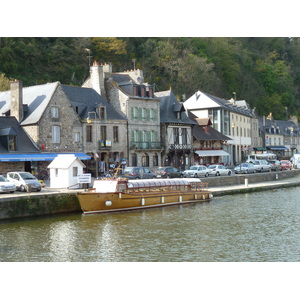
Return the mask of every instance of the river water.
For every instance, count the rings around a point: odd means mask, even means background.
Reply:
[[[122,213],[86,215],[80,214],[73,214],[34,218],[0,222],[0,261],[5,262],[182,262],[296,262],[300,261],[300,187],[263,192],[216,197],[211,202],[169,207]]]

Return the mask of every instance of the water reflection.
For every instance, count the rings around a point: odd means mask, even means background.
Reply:
[[[216,261],[300,261],[300,210],[298,196],[300,188],[294,188],[251,194],[219,197],[208,203],[169,207],[124,213],[85,215],[77,214],[35,219],[27,219],[11,222],[0,222],[0,261],[100,261],[104,262],[133,261],[199,261],[203,262]]]

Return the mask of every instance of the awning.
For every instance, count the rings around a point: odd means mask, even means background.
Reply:
[[[200,156],[200,157],[203,156],[226,156],[230,155],[226,152],[222,150],[199,150],[201,151],[196,151],[194,152]]]
[[[65,154],[65,155],[69,154],[73,154],[74,155],[81,160],[88,160],[92,158],[84,153],[31,153],[29,154],[0,154],[0,162],[22,161],[51,161],[60,154]]]
[[[266,148],[270,150],[289,150],[287,147],[283,146],[267,146]]]
[[[253,147],[254,150],[259,151],[266,151],[266,148],[262,147]]]

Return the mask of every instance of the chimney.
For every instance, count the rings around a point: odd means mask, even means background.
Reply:
[[[16,81],[14,81],[10,83],[11,97],[10,112],[10,116],[14,116],[19,122],[21,122],[23,118],[23,106],[22,87],[22,81],[14,80]]]
[[[105,79],[110,77],[111,76],[112,68],[112,64],[107,64],[101,65],[97,62],[95,60],[93,64],[90,68],[90,76],[91,84],[92,88],[98,92],[102,97],[106,99],[105,80]]]

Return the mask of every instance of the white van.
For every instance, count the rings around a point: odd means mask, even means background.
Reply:
[[[293,168],[295,168],[300,169],[300,154],[294,154],[291,158],[290,160],[293,166]]]
[[[30,173],[28,172],[10,172],[8,173],[7,174],[7,179],[11,182],[12,182],[16,185],[16,189],[22,191],[41,191],[42,186],[38,179]]]

